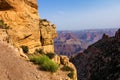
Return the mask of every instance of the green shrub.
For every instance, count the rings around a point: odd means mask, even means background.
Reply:
[[[69,76],[72,80],[73,79],[74,73],[72,70],[68,75],[68,78]]]
[[[66,71],[73,71],[73,68],[72,68],[68,66],[63,66],[61,69],[61,70]]]
[[[30,61],[34,62],[35,64],[39,64],[40,65],[47,61],[49,61],[49,58],[47,56],[43,55],[41,56],[33,55],[29,57]]]
[[[29,49],[28,46],[22,45],[21,47],[24,53],[28,53]]]
[[[32,55],[30,56],[29,57],[30,61],[36,64],[40,64],[38,63],[40,58],[40,57],[36,55]]]
[[[29,57],[31,59],[29,60],[36,64],[40,65],[42,70],[53,72],[56,72],[58,69],[58,64],[54,63],[53,61],[49,59],[50,58],[45,55],[40,56],[34,55]]]
[[[46,56],[47,56],[51,59],[55,57],[55,53],[47,53]]]
[[[58,69],[58,64],[57,64],[50,60],[46,61],[41,65],[41,66],[43,70],[47,71],[56,72]]]

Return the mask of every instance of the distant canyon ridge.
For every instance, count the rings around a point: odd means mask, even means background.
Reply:
[[[92,30],[88,30],[74,31],[58,31],[58,36],[55,40],[54,43],[55,49],[55,53],[59,54],[60,55],[66,55],[70,57],[71,56],[73,56],[85,50],[85,48],[86,50],[88,46],[96,42],[101,39],[104,33],[107,35],[112,36],[116,33],[114,32],[118,30],[116,29],[96,29]]]

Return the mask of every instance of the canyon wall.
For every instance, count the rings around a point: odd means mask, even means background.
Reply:
[[[33,53],[35,50],[36,49],[42,49],[46,52],[54,52],[53,39],[58,36],[57,35],[55,28],[56,29],[55,25],[52,24],[46,20],[42,20],[38,15],[38,9],[37,0],[16,0],[18,1],[10,0],[0,0],[0,20],[3,20],[5,23],[6,24],[10,26],[10,29],[7,30],[7,34],[10,36],[9,39],[9,43],[17,47],[18,48],[20,48],[20,46],[28,46],[29,48],[29,53]]]

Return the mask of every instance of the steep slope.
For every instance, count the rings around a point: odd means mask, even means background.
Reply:
[[[103,35],[103,38],[97,42],[89,46],[84,52],[85,53],[82,53],[78,55],[71,59],[71,62],[72,60],[73,64],[75,64],[78,71],[78,80],[119,80],[120,78],[120,28],[116,33],[114,37],[110,37],[106,35]]]
[[[39,70],[39,67],[35,65],[30,62],[23,59],[21,59],[21,58],[18,54],[18,53],[17,49],[13,49],[15,48],[3,42],[0,42],[0,73],[1,71],[0,76],[0,80],[65,80],[70,78],[66,75],[69,72],[63,72],[65,71],[58,70],[56,73],[52,74],[51,73]]]
[[[19,58],[21,57],[17,54],[18,52],[14,50],[14,48],[9,46],[9,45],[0,42],[0,72],[3,72],[1,73],[0,74],[0,80],[38,80],[37,77],[37,76],[44,77],[43,80],[44,80],[45,76],[41,73],[37,71],[38,70],[34,68],[36,67],[31,64]],[[38,76],[37,72],[38,73],[40,74]]]
[[[88,68],[88,73],[89,71],[88,78],[90,80],[119,80],[120,78],[120,29],[116,32],[115,37],[105,38],[104,38],[96,43],[92,45],[85,51],[89,56],[88,60],[90,60],[88,64],[89,65]]]

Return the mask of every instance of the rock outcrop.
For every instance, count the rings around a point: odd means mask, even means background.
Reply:
[[[102,39],[106,39],[110,37],[108,35],[104,33],[102,37]]]
[[[78,80],[77,77],[77,71],[75,66],[70,62],[68,57],[63,55],[57,56],[59,55],[55,55],[55,56],[52,60],[58,64],[63,66],[67,66],[71,68],[72,68],[73,71],[71,71],[72,73],[72,79],[70,80]]]
[[[46,21],[40,19],[38,15],[38,9],[37,0],[16,0],[18,1],[10,0],[0,0],[0,20],[3,20],[6,24],[10,26],[11,29],[7,30],[9,36],[10,36],[9,40],[10,38],[10,44],[11,44],[17,47],[18,48],[20,48],[20,46],[24,45],[29,47],[29,53],[33,53],[35,50],[36,49],[40,48],[44,50],[46,52],[54,52],[53,40],[57,35],[55,28],[55,25],[50,24],[50,22]]]
[[[77,71],[75,66],[70,62],[69,63],[69,58],[66,56],[60,56],[60,60],[61,64],[62,64],[69,67],[73,69],[73,73],[72,71],[73,75],[73,80],[77,80]]]
[[[78,80],[119,80],[120,78],[120,70],[119,72],[120,66],[120,41],[119,43],[120,37],[120,29],[116,32],[115,36],[111,37],[105,36],[106,37],[89,46],[84,52],[79,54],[73,58],[71,60],[76,67],[77,69],[78,76]]]
[[[54,44],[53,46],[54,42],[54,38],[58,37],[57,36],[56,27],[55,25],[50,23],[50,22],[45,19],[41,19],[43,20],[40,20],[40,40],[41,44],[43,47],[43,51],[46,53],[54,52]]]

